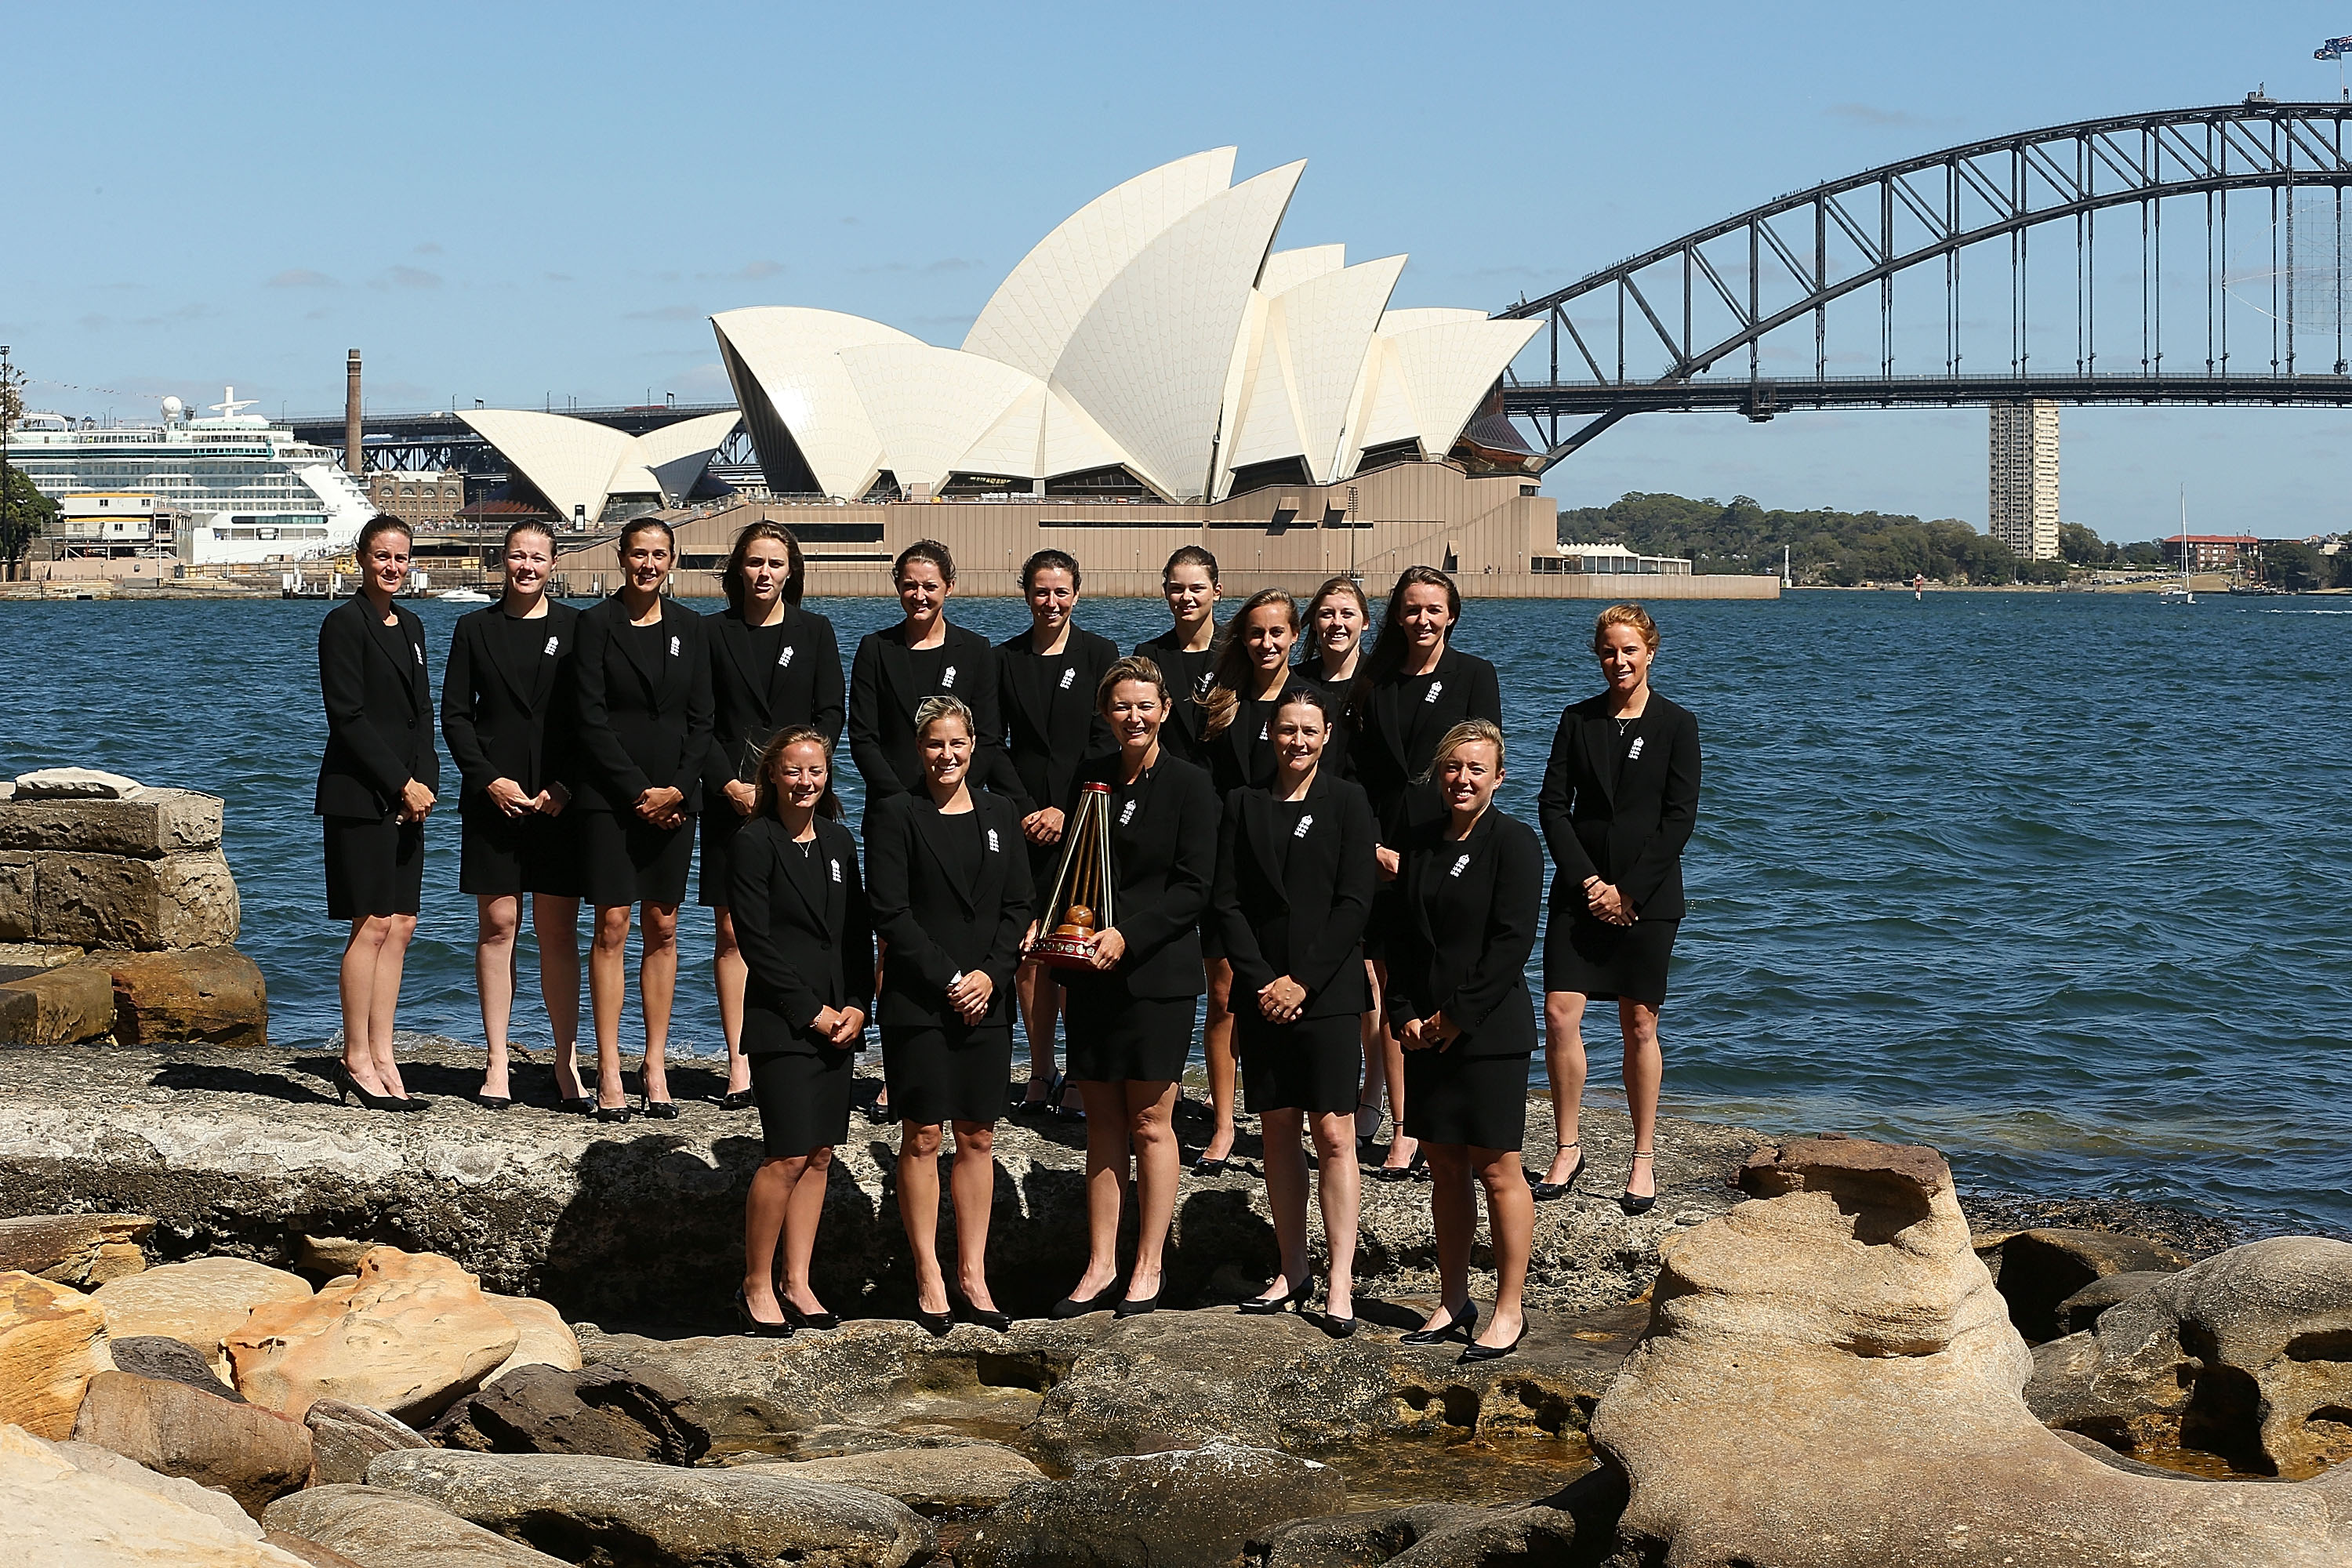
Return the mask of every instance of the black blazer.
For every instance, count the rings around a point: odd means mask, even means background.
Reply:
[[[569,700],[570,668],[581,611],[550,599],[545,617],[523,623],[535,629],[530,660],[518,668],[509,665],[503,607],[497,604],[463,615],[456,624],[445,675],[441,708],[441,729],[462,777],[462,800],[478,801],[492,780],[505,777],[531,795],[552,781],[572,788],[577,768],[572,760],[569,722],[558,717],[551,731],[550,718],[564,711]]]
[[[996,646],[1005,745],[1024,813],[1060,804],[1068,796],[1076,768],[1084,758],[1106,754],[1116,749],[1116,741],[1098,710],[1097,696],[1100,677],[1120,657],[1114,642],[1082,628],[1072,626],[1061,654],[1046,657],[1034,652],[1027,630]]]
[[[1302,1017],[1360,1014],[1370,1007],[1360,944],[1377,887],[1377,832],[1368,799],[1359,785],[1330,776],[1319,768],[1305,799],[1304,832],[1280,838],[1276,799],[1268,789],[1238,789],[1225,801],[1213,901],[1226,955],[1234,968],[1234,995],[1254,1006],[1255,993],[1285,973],[1307,989]]]
[[[984,787],[1002,788],[1008,771],[1000,760],[1002,727],[998,707],[999,678],[995,649],[980,634],[950,623],[947,627],[940,681],[936,687],[917,689],[903,623],[866,635],[854,654],[847,726],[853,760],[865,784],[868,812],[880,797],[923,789],[924,773],[912,719],[922,700],[935,694],[959,697],[973,710],[978,726],[971,776]]]
[[[1197,701],[1199,693],[1185,680],[1175,630],[1171,629],[1136,646],[1135,654],[1153,659],[1169,684],[1171,710],[1160,736],[1163,751],[1203,767],[1207,765],[1202,733],[1205,717]]]
[[[412,778],[438,793],[439,772],[422,623],[415,613],[394,602],[392,607],[397,625],[384,626],[362,591],[328,612],[320,623],[317,642],[320,686],[329,736],[314,791],[314,813],[322,816],[381,819],[395,813],[404,786]]]
[[[1365,693],[1353,718],[1359,729],[1349,748],[1357,780],[1365,786],[1386,833],[1402,832],[1398,813],[1410,786],[1429,765],[1437,743],[1453,726],[1471,717],[1503,722],[1497,673],[1487,660],[1448,647],[1436,666],[1433,700],[1406,701],[1401,679],[1383,680]]]
[[[699,812],[704,756],[712,733],[712,698],[703,617],[672,600],[661,600],[660,637],[649,665],[638,653],[642,629],[630,626],[627,610],[616,593],[580,614],[572,672],[577,743],[584,756],[573,788],[579,807],[629,814],[645,789],[671,786],[684,793],[683,812]]]
[[[826,616],[785,605],[782,645],[774,661],[754,668],[750,628],[740,611],[731,607],[702,618],[709,658],[713,715],[711,741],[705,753],[703,774],[706,795],[719,796],[729,782],[755,783],[759,753],[772,736],[784,728],[805,725],[821,731],[830,743],[839,741],[845,716],[844,685],[835,629]]]
[[[963,1022],[944,994],[956,973],[986,972],[994,985],[990,1007],[980,1026],[1011,1026],[1012,978],[1031,912],[1032,881],[1018,806],[1009,800],[974,790],[971,797],[983,845],[977,879],[968,884],[953,874],[941,843],[949,833],[971,831],[969,820],[943,817],[928,791],[878,800],[867,820],[868,887],[877,935],[886,946],[878,1021],[886,1026],[944,1026]]]
[[[1126,955],[1108,977],[1081,970],[1055,970],[1066,987],[1108,979],[1123,984],[1129,995],[1169,999],[1200,995],[1205,991],[1200,933],[1213,882],[1219,805],[1210,776],[1201,768],[1168,754],[1163,746],[1160,761],[1129,787],[1119,784],[1117,754],[1088,760],[1080,766],[1064,810],[1074,822],[1080,791],[1088,781],[1111,784],[1115,926],[1125,939]]]
[[[1536,1017],[1524,971],[1535,946],[1542,892],[1542,853],[1536,832],[1497,808],[1489,808],[1464,842],[1446,839],[1447,817],[1415,823],[1399,847],[1402,860],[1393,900],[1385,900],[1388,1017],[1392,1035],[1396,1021],[1428,1017],[1441,1011],[1464,1033],[1446,1048],[1467,1058],[1530,1054],[1537,1047]]]
[[[1232,721],[1213,735],[1204,734],[1202,743],[1203,762],[1222,799],[1243,788],[1265,788],[1271,784],[1276,766],[1276,754],[1271,733],[1274,710],[1269,709],[1256,723],[1249,722],[1238,706]],[[1286,678],[1282,693],[1286,696],[1294,687],[1304,683]]]
[[[1311,650],[1307,658],[1293,667],[1293,679],[1298,684],[1312,687],[1324,694],[1329,715],[1329,730],[1318,772],[1337,779],[1357,780],[1349,745],[1354,732],[1346,710],[1353,677],[1333,682],[1323,679],[1321,658]]]
[[[812,1055],[835,1048],[808,1029],[822,1007],[857,1008],[871,1014],[875,957],[872,923],[854,838],[842,824],[819,816],[814,855],[805,855],[787,839],[782,825],[771,816],[747,820],[730,854],[729,903],[748,973],[742,1045],[747,1055],[789,1052]]]
[[[1701,754],[1697,721],[1689,710],[1653,691],[1641,718],[1621,742],[1602,695],[1571,705],[1562,712],[1538,795],[1538,817],[1558,869],[1550,893],[1556,912],[1586,909],[1583,879],[1596,875],[1618,887],[1643,919],[1679,920],[1686,911],[1680,858],[1694,830],[1701,780]],[[1612,747],[1630,750],[1638,740],[1641,750],[1624,760],[1615,789],[1608,784],[1607,759]]]

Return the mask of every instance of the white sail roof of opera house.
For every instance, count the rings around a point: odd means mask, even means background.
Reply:
[[[803,307],[748,307],[713,315],[719,349],[772,489],[856,500],[883,485],[936,494],[954,486],[1125,478],[1169,500],[1221,500],[1240,483],[1329,482],[1351,476],[1369,452],[1444,458],[1539,322],[1490,320],[1476,310],[1388,309],[1407,258],[1397,255],[1349,266],[1343,245],[1274,248],[1303,162],[1233,183],[1234,147],[1195,153],[1134,177],[1086,205],[1041,240],[998,286],[957,350],[931,346],[882,322]]]
[[[613,497],[656,498],[664,505],[675,505],[692,490],[742,416],[734,410],[686,419],[635,437],[589,420],[539,411],[483,408],[458,412],[458,416],[498,450],[565,521],[583,514],[593,524]]]

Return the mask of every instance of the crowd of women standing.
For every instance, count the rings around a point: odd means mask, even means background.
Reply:
[[[996,1121],[1024,1112],[1086,1121],[1088,1259],[1052,1315],[1154,1310],[1183,1164],[1174,1119],[1196,1025],[1204,1041],[1212,1123],[1195,1173],[1226,1170],[1239,1109],[1259,1118],[1280,1268],[1244,1313],[1309,1309],[1309,1160],[1323,1229],[1322,1329],[1353,1333],[1352,1267],[1363,1167],[1385,1105],[1393,1131],[1373,1179],[1428,1182],[1442,1293],[1410,1343],[1460,1340],[1465,1361],[1507,1355],[1520,1339],[1534,1203],[1565,1196],[1584,1172],[1577,1130],[1587,1004],[1617,1003],[1635,1147],[1618,1202],[1632,1215],[1653,1205],[1659,1014],[1683,901],[1679,866],[1700,790],[1696,721],[1649,685],[1658,628],[1637,605],[1611,605],[1593,632],[1603,689],[1560,715],[1531,828],[1495,805],[1509,763],[1496,668],[1454,645],[1463,605],[1444,572],[1411,567],[1389,593],[1378,629],[1360,587],[1335,577],[1306,601],[1260,591],[1219,626],[1215,557],[1188,545],[1163,570],[1171,627],[1128,654],[1076,624],[1080,563],[1045,549],[1022,572],[1031,626],[998,646],[951,622],[953,557],[935,541],[908,546],[891,567],[903,619],[857,644],[845,689],[833,626],[801,605],[805,562],[788,529],[762,521],[741,531],[721,573],[727,609],[703,616],[665,595],[676,540],[650,518],[620,534],[621,590],[582,612],[547,598],[554,542],[536,522],[509,531],[502,597],[459,620],[446,663],[439,724],[460,773],[461,888],[478,900],[477,965],[488,1063],[476,1102],[503,1110],[521,901],[529,896],[562,1107],[608,1121],[677,1116],[664,1061],[677,974],[677,917],[700,842],[698,900],[713,909],[729,1109],[759,1108],[764,1154],[749,1197],[740,1321],[757,1336],[833,1326],[810,1272],[832,1151],[848,1137],[857,1055],[877,1027],[884,1084],[868,1114],[901,1125],[897,1194],[915,1266],[919,1321],[940,1334],[958,1319],[1003,1327],[985,1270]],[[373,1110],[413,1110],[391,1043],[402,963],[421,901],[424,828],[440,784],[422,623],[395,599],[410,564],[406,528],[380,517],[360,537],[361,592],[323,618],[318,647],[330,738],[318,781],[331,916],[345,921],[343,1093]],[[1067,911],[1046,905],[1086,791],[1108,808],[1111,912],[1076,968],[1047,967],[1032,948]],[[1531,1060],[1541,1044],[1553,1090],[1559,1152],[1541,1175],[1519,1163]],[[618,1040],[633,922],[646,1048],[635,1106],[626,1097]],[[593,1082],[577,1066],[580,900],[589,900]],[[1484,1326],[1467,1291],[1482,1193],[1498,1287]],[[835,748],[845,730],[866,805],[853,836],[835,789]],[[956,1216],[953,1279],[938,1256],[942,1139],[953,1135],[944,1194]],[[1525,978],[1543,930],[1544,1028]],[[1027,1037],[1026,1085],[1015,1087],[1014,1019]],[[1120,1267],[1121,1215],[1135,1218],[1133,1251]],[[1544,923],[1544,843],[1554,868]]]

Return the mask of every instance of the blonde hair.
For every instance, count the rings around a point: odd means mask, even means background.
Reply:
[[[1646,610],[1637,603],[1627,602],[1611,605],[1600,613],[1595,623],[1592,646],[1596,655],[1601,651],[1603,639],[1610,626],[1622,625],[1633,627],[1653,655],[1660,645],[1660,633],[1654,621]]]
[[[795,744],[814,743],[824,754],[827,770],[827,787],[816,808],[817,815],[838,820],[845,814],[832,784],[831,768],[833,743],[820,730],[803,725],[779,730],[761,749],[755,788],[755,817],[771,817],[777,812],[780,794],[775,776],[777,766],[785,750]]]
[[[1138,654],[1118,659],[1107,668],[1097,684],[1097,705],[1098,712],[1106,709],[1117,686],[1127,683],[1146,683],[1158,689],[1163,713],[1170,704],[1169,687],[1158,664],[1149,657]]]
[[[943,719],[957,719],[962,723],[970,736],[977,739],[976,721],[971,708],[960,699],[951,695],[937,694],[927,698],[919,704],[914,715],[913,729],[917,737],[921,737],[932,724]]]
[[[1440,740],[1432,754],[1430,764],[1422,776],[1424,781],[1433,777],[1437,767],[1464,745],[1480,742],[1491,743],[1496,748],[1497,770],[1501,770],[1506,764],[1506,742],[1503,730],[1493,721],[1483,718],[1471,718],[1454,725]]]

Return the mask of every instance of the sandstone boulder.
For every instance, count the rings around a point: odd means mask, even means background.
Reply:
[[[1933,1152],[1839,1140],[1801,1140],[1757,1154],[1739,1178],[1754,1199],[1670,1243],[1653,1295],[1651,1327],[1591,1417],[1591,1440],[1631,1485],[1619,1531],[1627,1557],[1696,1568],[1769,1563],[1778,1568],[1874,1568],[1892,1563],[2046,1568],[2124,1561],[2175,1568],[2318,1568],[2352,1553],[2352,1472],[2294,1485],[2158,1480],[2102,1465],[2040,1425],[2020,1394],[2033,1364],[1970,1240],[1944,1163]]]
[[[20,1272],[0,1273],[0,1423],[19,1426],[35,1437],[68,1438],[90,1378],[110,1368],[104,1315],[92,1300],[66,1287]]]
[[[310,1433],[300,1424],[248,1404],[233,1404],[180,1383],[150,1379],[114,1370],[91,1379],[73,1428],[74,1439],[110,1449],[161,1474],[183,1478],[227,1494],[256,1517],[269,1501],[305,1485],[312,1464]]]
[[[684,1385],[654,1371],[634,1375],[604,1363],[569,1372],[549,1364],[525,1365],[459,1401],[430,1429],[433,1440],[445,1447],[490,1453],[590,1455],[688,1466],[709,1450],[710,1435],[684,1412],[692,1396]]]
[[[116,1370],[137,1377],[176,1383],[232,1403],[246,1404],[244,1397],[223,1381],[215,1369],[214,1363],[192,1344],[160,1335],[109,1336],[109,1351]]]
[[[652,1568],[700,1568],[789,1562],[801,1568],[898,1568],[935,1550],[932,1528],[897,1500],[859,1488],[788,1478],[771,1466],[698,1471],[601,1458],[421,1451],[383,1455],[370,1467],[370,1486],[413,1493],[459,1517],[568,1561],[623,1560]]]
[[[1108,1459],[1088,1465],[1065,1479],[1029,1482],[971,1531],[957,1558],[970,1568],[1221,1568],[1234,1560],[1251,1537],[1286,1521],[1331,1514],[1345,1507],[1346,1487],[1339,1473],[1317,1462],[1218,1439],[1197,1449]]]
[[[268,1544],[289,1554],[312,1568],[368,1568],[356,1560],[324,1546],[283,1531],[265,1530],[263,1539]]]
[[[508,1318],[484,1300],[478,1279],[445,1258],[378,1246],[361,1258],[358,1276],[347,1284],[331,1285],[311,1298],[263,1302],[225,1342],[237,1389],[257,1404],[299,1419],[316,1398],[331,1397],[379,1409],[404,1420],[430,1418],[472,1390],[511,1353],[520,1336]]]
[[[297,1275],[243,1258],[213,1256],[164,1265],[104,1285],[90,1298],[104,1312],[110,1334],[121,1337],[162,1336],[181,1341],[199,1350],[225,1377],[230,1370],[223,1344],[228,1335],[244,1327],[254,1309],[267,1302],[308,1301],[312,1294],[310,1285]]]
[[[183,851],[155,858],[49,851],[23,852],[32,865],[35,889],[34,931],[18,940],[71,942],[87,948],[122,948],[154,951],[234,943],[241,912],[234,878],[219,848]]]
[[[1367,1568],[1384,1563],[1393,1568],[1523,1568],[1533,1563],[1576,1568],[1622,1562],[1612,1554],[1614,1524],[1624,1504],[1623,1480],[1615,1471],[1598,1468],[1553,1495],[1530,1503],[1484,1508],[1440,1503],[1348,1513],[1287,1522],[1251,1542],[1246,1560],[1265,1568]]]
[[[514,1324],[520,1337],[515,1351],[484,1382],[494,1383],[520,1366],[543,1364],[568,1371],[579,1369],[583,1363],[578,1339],[554,1306],[537,1299],[485,1292],[485,1299]]]
[[[2105,1310],[2135,1296],[2170,1277],[2168,1272],[2134,1270],[2107,1275],[2090,1282],[2059,1303],[2054,1312],[2056,1329],[2062,1337],[2091,1328]]]
[[[1997,1287],[2008,1302],[2011,1321],[2029,1342],[2042,1342],[2069,1331],[2059,1320],[2057,1310],[2067,1299],[2096,1280],[2116,1274],[2175,1270],[2188,1260],[2169,1248],[2136,1237],[2101,1230],[2049,1228],[2021,1231],[2009,1236],[2001,1245]]]
[[[154,1231],[156,1221],[146,1215],[115,1214],[67,1214],[0,1219],[0,1271],[21,1271],[58,1283],[86,1289],[145,1268],[142,1243]]]
[[[893,1497],[927,1517],[994,1508],[1006,1501],[1019,1486],[1045,1479],[1036,1466],[1015,1450],[995,1443],[971,1442],[936,1447],[909,1447],[778,1464],[765,1472],[860,1487]]]
[[[407,1493],[358,1485],[327,1485],[292,1494],[271,1505],[262,1521],[273,1531],[283,1531],[323,1546],[367,1568],[566,1568],[565,1562],[492,1532]]]
[[[363,1482],[368,1466],[381,1453],[404,1449],[430,1447],[431,1444],[423,1435],[384,1413],[333,1399],[315,1400],[303,1419],[312,1436],[312,1465],[309,1486]]]
[[[137,795],[142,787],[136,779],[98,769],[59,766],[35,770],[15,776],[12,800],[17,802],[53,800],[117,800]]]
[[[50,1451],[82,1470],[129,1485],[218,1519],[234,1533],[244,1539],[263,1539],[265,1532],[236,1500],[221,1492],[206,1488],[193,1480],[159,1473],[111,1450],[89,1443],[70,1439],[47,1444]]]
[[[0,984],[0,1044],[50,1046],[78,1044],[109,1036],[115,1021],[111,977],[102,965],[85,962],[58,966]]]
[[[199,1041],[231,1047],[266,1047],[268,1012],[266,982],[256,962],[230,946],[210,946],[173,952],[107,954],[103,961],[110,977],[114,999],[113,1035],[120,1044],[132,1045]]]
[[[0,1520],[5,1521],[0,1556],[30,1568],[302,1568],[301,1560],[265,1542],[249,1521],[239,1518],[235,1523],[167,1487],[128,1479],[122,1468],[94,1458],[82,1465],[59,1450],[72,1446],[45,1444],[16,1427],[0,1425]]]
[[[218,847],[222,841],[222,800],[215,796],[181,789],[146,789],[132,799],[16,799],[9,811],[0,812],[0,849],[38,849],[154,858],[172,853]]]
[[[2217,1453],[2242,1468],[2292,1478],[2311,1476],[2352,1456],[2352,1243],[2287,1236],[2231,1248],[2163,1279],[2100,1313],[2093,1329],[2038,1350],[2026,1401],[2046,1422],[2094,1436],[2126,1452],[2150,1438]]]

